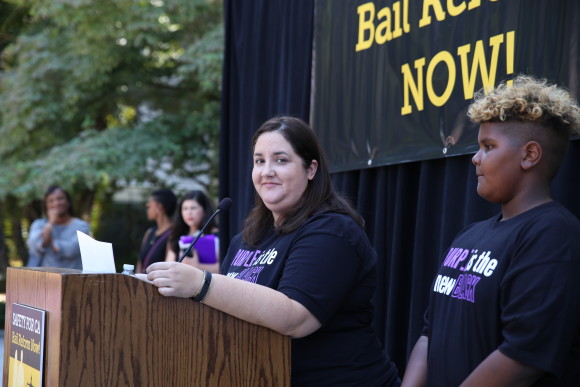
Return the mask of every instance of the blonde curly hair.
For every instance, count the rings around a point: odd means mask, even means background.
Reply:
[[[477,123],[514,121],[531,122],[550,127],[558,131],[564,131],[569,135],[580,134],[580,109],[574,97],[566,90],[554,84],[548,84],[547,79],[537,79],[528,75],[518,75],[513,81],[512,85],[503,82],[486,95],[483,89],[478,92],[468,110],[467,114],[472,121]]]

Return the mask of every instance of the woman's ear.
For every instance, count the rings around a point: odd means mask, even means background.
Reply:
[[[318,166],[318,161],[316,160],[312,160],[310,165],[307,169],[307,176],[308,180],[312,180],[314,177],[316,173]]]

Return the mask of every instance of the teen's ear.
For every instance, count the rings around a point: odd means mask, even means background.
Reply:
[[[539,163],[542,157],[542,148],[540,144],[536,141],[529,141],[524,145],[523,150],[524,155],[521,161],[521,165],[522,169],[527,170],[531,169]]]

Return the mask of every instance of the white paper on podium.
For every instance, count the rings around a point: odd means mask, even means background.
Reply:
[[[104,273],[116,273],[115,265],[112,247],[112,243],[97,241],[86,234],[77,230],[77,234],[81,253],[83,272]]]

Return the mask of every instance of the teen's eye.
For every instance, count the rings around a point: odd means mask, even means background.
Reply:
[[[264,163],[264,160],[262,159],[254,159],[254,163],[255,165],[259,165]]]
[[[286,163],[287,161],[287,159],[283,158],[277,158],[276,161],[278,163]]]

